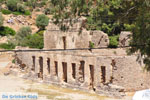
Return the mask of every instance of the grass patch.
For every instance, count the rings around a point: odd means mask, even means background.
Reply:
[[[12,13],[11,11],[6,9],[2,9],[1,12],[6,15],[8,15]]]
[[[15,11],[14,12],[6,9],[2,9],[1,12],[6,15],[12,14],[17,15],[24,15],[28,16],[32,14],[31,13],[29,10],[25,10],[24,14],[23,12]]]

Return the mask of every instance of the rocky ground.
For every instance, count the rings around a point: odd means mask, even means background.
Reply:
[[[21,79],[22,75],[20,74],[16,76],[8,74],[7,72],[9,71],[9,67],[7,67],[11,64],[11,60],[13,59],[8,58],[9,56],[7,55],[5,56],[0,56],[0,92],[24,92],[22,93],[31,92],[38,93],[39,97],[38,100],[131,100],[131,96],[128,96],[123,99],[108,98],[108,97],[98,95],[94,93],[88,93],[77,90],[68,89],[52,85],[46,84],[44,84],[40,82],[34,82],[29,80]]]

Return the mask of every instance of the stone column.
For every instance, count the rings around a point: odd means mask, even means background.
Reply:
[[[85,60],[84,71],[84,85],[87,89],[90,84],[90,73],[88,60]]]
[[[58,60],[58,80],[61,82],[63,82],[62,78],[63,80],[63,73],[62,62],[59,58]]]
[[[69,62],[71,61],[67,62],[67,83],[72,83],[72,63]]]
[[[55,66],[54,62],[54,58],[52,56],[51,58],[50,61],[51,59],[50,64],[50,76],[53,77],[54,75],[54,66]]]
[[[48,68],[47,63],[47,58],[45,57],[43,57],[43,78],[45,79],[47,77],[48,73],[48,69],[47,66]]]

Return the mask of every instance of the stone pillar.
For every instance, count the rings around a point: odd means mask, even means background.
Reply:
[[[62,61],[58,59],[58,79],[61,83],[62,82],[64,81],[62,80],[63,78],[63,72]]]
[[[51,57],[50,68],[50,72],[51,70],[50,75],[52,77],[53,77],[55,72],[54,73],[55,69],[54,71],[55,64],[54,63],[54,59],[55,58]]]
[[[95,67],[94,72],[94,83],[96,84],[93,84],[97,87],[100,87],[102,83],[101,82],[101,65],[98,63],[96,63],[94,67]]]
[[[43,57],[43,78],[45,79],[47,77],[48,73],[48,69],[47,66],[48,68],[47,63],[47,58],[45,57]]]
[[[76,83],[79,83],[79,72],[80,62],[76,62]]]
[[[85,61],[84,72],[84,86],[88,88],[88,87],[90,83],[89,84],[90,80],[90,74],[89,65],[88,61]]]
[[[72,63],[69,62],[71,61],[67,62],[67,83],[72,83],[72,78],[73,80],[72,75]]]

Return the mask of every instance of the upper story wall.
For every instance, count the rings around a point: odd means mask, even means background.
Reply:
[[[79,20],[79,21],[75,23],[71,26],[70,25],[69,30],[65,31],[65,32],[60,30],[59,27],[51,22],[49,24],[45,33],[44,34],[44,49],[64,49],[81,48],[89,48],[90,44],[90,42],[94,43],[94,46],[97,47],[107,47],[109,44],[109,40],[108,35],[101,31],[88,31],[85,29],[81,29],[82,24],[83,24],[82,20]]]

